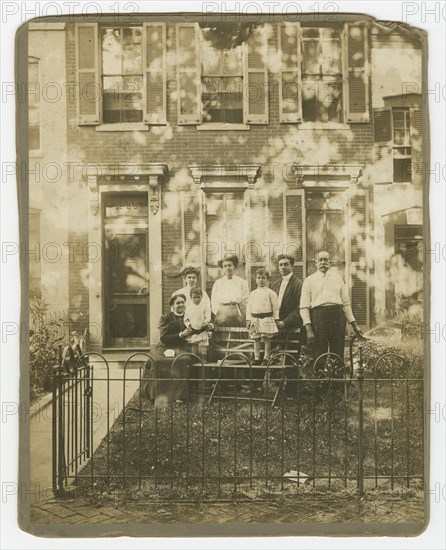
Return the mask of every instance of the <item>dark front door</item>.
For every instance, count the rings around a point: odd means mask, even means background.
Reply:
[[[123,210],[122,215],[105,221],[104,307],[105,323],[105,341],[107,347],[124,348],[146,348],[149,344],[149,283],[148,260],[148,228],[144,218],[138,220],[136,215],[131,219]],[[137,203],[133,212],[134,215],[142,206]],[[147,212],[143,204],[142,211]]]

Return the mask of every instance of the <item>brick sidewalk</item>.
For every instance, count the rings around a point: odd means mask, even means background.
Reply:
[[[83,525],[130,524],[164,524],[169,523],[208,524],[299,523],[422,523],[424,519],[424,504],[421,499],[381,500],[356,499],[330,499],[324,500],[304,499],[282,502],[228,503],[199,504],[183,503],[128,503],[117,506],[98,506],[92,505],[81,499],[69,500],[53,500],[31,506],[31,524]]]

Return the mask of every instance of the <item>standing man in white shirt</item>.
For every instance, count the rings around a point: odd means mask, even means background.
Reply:
[[[331,263],[329,252],[322,251],[317,254],[316,263],[317,271],[305,279],[302,288],[300,303],[300,312],[306,331],[308,344],[313,344],[313,359],[316,360],[320,355],[327,353],[329,345],[331,351],[344,359],[344,350],[346,322],[350,323],[354,331],[359,336],[363,335],[353,315],[346,285],[343,280],[337,273],[330,271]]]

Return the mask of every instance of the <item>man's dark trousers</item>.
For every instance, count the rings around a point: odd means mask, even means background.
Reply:
[[[293,274],[289,280],[283,296],[279,311],[279,319],[285,323],[285,328],[275,337],[278,339],[283,339],[287,337],[290,339],[298,339],[302,344],[305,332],[299,310],[300,300],[302,285],[302,281]],[[285,391],[286,395],[290,397],[295,397],[297,393],[297,384],[296,380],[298,375],[298,367],[286,367],[286,373],[287,383]],[[282,278],[271,283],[271,289],[279,295]],[[297,354],[291,354],[298,361],[300,353],[300,345]]]
[[[346,325],[346,319],[341,305],[331,305],[329,306],[321,306],[311,309],[310,314],[311,322],[315,336],[315,342],[313,345],[313,361],[316,361],[319,356],[328,352],[329,347],[330,352],[339,355],[344,362],[344,352]],[[317,367],[321,368],[323,364],[321,361]]]

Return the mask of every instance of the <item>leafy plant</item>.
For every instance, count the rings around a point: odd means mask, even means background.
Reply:
[[[56,361],[56,356],[54,345],[56,340],[59,335],[60,327],[56,320],[50,318],[49,313],[49,305],[42,291],[35,291],[30,298],[30,355],[29,359],[30,373],[30,387],[31,399],[37,399],[42,393],[51,389],[52,371]]]
[[[204,22],[199,24],[203,31],[204,38],[210,42],[213,47],[220,49],[229,49],[237,47],[248,39],[253,29],[256,28],[256,25],[244,22],[240,23],[225,22],[209,23]]]
[[[363,358],[366,377],[375,377],[373,376],[388,378],[394,377],[423,379],[424,375],[424,355],[422,347],[395,345],[389,345],[369,339],[361,344],[363,353]]]

